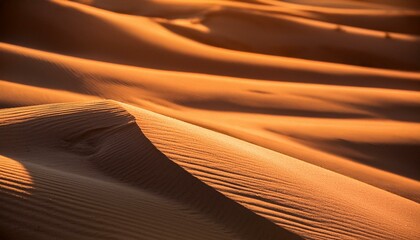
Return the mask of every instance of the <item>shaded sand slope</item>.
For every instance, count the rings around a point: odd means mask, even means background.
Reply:
[[[146,17],[151,15],[147,13],[154,10],[156,18],[125,15],[88,6],[64,1],[39,1],[35,4],[31,1],[20,1],[6,3],[2,14],[4,20],[2,41],[13,42],[47,50],[91,58],[134,65],[189,71],[206,72],[211,71],[218,74],[239,74],[250,77],[252,73],[244,66],[265,61],[264,66],[252,66],[268,72],[262,77],[273,79],[272,75],[281,70],[272,69],[277,65],[276,60],[256,55],[241,60],[242,53],[223,51],[193,42],[188,39],[198,40],[206,44],[250,52],[343,63],[354,65],[409,70],[419,70],[420,66],[416,60],[420,52],[418,35],[395,33],[389,35],[383,31],[337,24],[333,22],[326,23],[323,15],[319,16],[303,12],[297,17],[292,7],[291,12],[275,12],[263,9],[256,9],[240,3],[216,6],[212,5],[206,7],[194,2],[189,4],[195,11],[172,18],[166,9],[177,4],[150,4],[143,6]],[[111,1],[107,6],[114,6],[117,10],[120,3]],[[418,19],[405,24],[416,30],[412,22],[420,23]],[[349,21],[361,18],[357,16],[347,16]],[[165,58],[159,58],[158,52],[165,52]],[[60,21],[51,21],[57,17],[56,13],[60,14]],[[214,66],[213,68],[203,68],[203,64]],[[420,12],[410,12],[415,16],[420,16]],[[48,33],[41,31],[36,29],[48,29]],[[219,65],[222,59],[227,66]],[[400,10],[399,14],[404,15],[406,11]],[[121,36],[114,39],[110,36]],[[87,27],[80,28],[82,24]],[[189,66],[184,66],[187,61]],[[225,71],[228,66],[230,71]],[[170,30],[163,28],[161,24]],[[311,36],[309,42],[307,36]]]
[[[116,236],[131,239],[183,239],[187,238],[200,239],[287,239],[298,238],[255,214],[263,216],[280,226],[292,231],[307,239],[395,239],[414,239],[419,233],[416,224],[420,219],[420,210],[418,204],[406,199],[338,174],[245,142],[135,107],[110,101],[89,102],[45,105],[1,110],[1,135],[6,137],[1,141],[2,201],[2,229],[14,236],[16,229],[12,226],[28,226],[20,234],[34,234],[41,239],[47,237],[111,238]]]
[[[99,101],[76,104],[59,104],[1,110],[0,119],[0,133],[2,137],[0,147],[1,160],[0,203],[1,231],[15,239],[18,235],[23,239],[29,236],[39,239],[53,238],[66,239],[261,239],[301,239],[258,216],[199,181],[159,152],[142,133],[131,115],[117,103],[110,101]]]
[[[417,161],[420,139],[418,134],[419,124],[420,94],[416,91],[402,89],[413,89],[419,86],[417,79],[408,81],[394,78],[392,82],[392,89],[376,87],[372,81],[370,87],[337,86],[343,79],[336,79],[332,85],[276,82],[157,70],[99,62],[39,51],[3,43],[0,47],[0,62],[3,67],[0,73],[0,78],[21,84],[2,84],[10,90],[0,99],[3,106],[16,106],[76,100],[73,93],[82,94],[79,99],[96,96],[110,98],[140,106],[173,117],[225,133],[230,135],[337,172],[419,202],[420,183],[411,179],[418,180]],[[355,75],[349,79],[345,84],[363,82]],[[60,92],[45,91],[45,88]],[[377,151],[388,148],[388,152]],[[25,85],[33,86],[23,90]]]
[[[243,51],[285,56],[305,59],[309,59],[363,66],[415,70],[419,69],[416,59],[420,52],[419,41],[418,37],[403,35],[405,38],[396,37],[391,40],[387,33],[375,31],[365,31],[361,29],[333,24],[328,24],[321,21],[304,19],[297,17],[254,12],[232,9],[219,9],[206,13],[201,17],[189,19],[157,20],[164,26],[177,33],[207,44]],[[317,36],[309,41],[308,36]],[[360,59],[360,55],[365,56]]]
[[[63,1],[41,1],[35,5],[30,2],[15,1],[5,4],[2,24],[3,32],[0,40],[30,47],[92,59],[153,68],[191,72],[196,72],[229,76],[275,80],[286,79],[290,81],[305,82],[315,78],[321,83],[329,83],[335,81],[338,76],[342,81],[357,75],[360,83],[384,81],[388,87],[393,80],[392,76],[399,78],[414,78],[413,74],[396,71],[389,72],[384,70],[345,66],[337,64],[286,58],[281,56],[273,56],[221,49],[198,43],[181,35],[174,34],[150,18],[119,14],[79,4]],[[397,46],[407,50],[400,49],[396,52],[407,52],[403,56],[416,56],[414,48],[407,48],[403,42]],[[48,28],[48,35],[37,30]],[[13,17],[8,14],[19,14],[21,17]],[[60,20],[50,21],[60,15]],[[377,58],[385,59],[390,57],[377,56]],[[379,46],[383,43],[376,43],[374,49]],[[417,64],[414,57],[411,62]],[[385,49],[393,49],[396,47],[388,47]],[[81,24],[88,27],[80,28]],[[380,52],[393,52],[394,50]]]
[[[15,0],[0,2],[0,109],[0,121],[0,239],[264,239],[419,239],[420,209],[420,178],[418,168],[420,149],[420,4],[417,0],[286,0],[123,0]]]

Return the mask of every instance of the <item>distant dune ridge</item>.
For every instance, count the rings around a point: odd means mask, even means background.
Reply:
[[[0,239],[334,239],[420,239],[420,174],[419,169],[420,147],[420,2],[415,0],[325,0],[321,1],[303,0],[123,0],[15,0],[0,2]]]

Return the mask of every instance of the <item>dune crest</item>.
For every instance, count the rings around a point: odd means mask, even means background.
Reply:
[[[416,0],[136,0],[0,0],[0,239],[262,239],[401,239],[414,240],[420,238],[420,177],[418,167],[420,151],[420,3]]]
[[[124,199],[115,199],[107,195],[107,191],[117,191],[144,201],[151,201],[144,195],[160,199],[152,201],[159,207],[168,201],[191,209],[187,211],[169,209],[164,215],[150,216],[151,225],[160,218],[169,220],[173,213],[189,218],[188,212],[197,212],[206,219],[205,223],[192,221],[191,225],[182,223],[186,233],[192,234],[193,228],[199,238],[221,238],[259,239],[300,238],[277,228],[268,221],[252,213],[266,217],[278,225],[295,232],[306,238],[317,239],[344,238],[351,236],[361,239],[369,239],[374,237],[410,239],[419,234],[414,223],[420,219],[418,204],[338,174],[242,141],[134,107],[111,101],[97,101],[82,103],[57,104],[1,110],[0,133],[7,138],[1,142],[2,172],[6,173],[5,186],[13,186],[7,182],[15,182],[21,185],[26,182],[26,198],[15,198],[19,192],[13,188],[3,188],[2,201],[6,203],[3,207],[4,218],[20,223],[13,216],[21,216],[20,208],[11,207],[11,202],[22,201],[36,217],[27,219],[24,224],[31,224],[37,217],[44,218],[41,213],[46,211],[47,206],[58,209],[53,217],[68,218],[68,212],[61,208],[69,203],[65,198],[75,199],[74,207],[80,209],[74,218],[85,216],[87,222],[75,223],[75,229],[87,228],[91,231],[77,233],[85,239],[106,225],[102,222],[92,223],[87,214],[100,209],[85,210],[96,201],[107,198],[101,205],[108,206],[114,212],[121,211],[121,224],[126,224],[128,205],[119,205]],[[133,238],[140,233],[126,226],[123,235],[120,231],[101,233]],[[61,232],[57,230],[52,236],[67,238],[75,233],[68,229]],[[48,220],[43,219],[35,232],[49,231],[47,226]],[[11,176],[18,162],[25,170]],[[64,199],[54,195],[54,189],[63,189]],[[95,189],[97,197],[86,195],[87,189]],[[311,172],[311,177],[299,175],[300,171]],[[45,199],[52,199],[49,205],[41,205]],[[338,219],[333,222],[325,223],[322,219]],[[181,233],[168,231],[168,237]],[[352,209],[352,214],[345,213],[350,205]],[[108,212],[101,212],[109,217],[116,217]],[[158,225],[155,229],[164,228],[164,225]],[[153,235],[153,229],[145,230]],[[137,222],[136,226],[147,223]],[[346,231],[351,226],[353,232]],[[341,208],[344,212],[335,212]],[[242,219],[240,225],[236,219]],[[34,234],[30,230],[25,234]],[[26,180],[30,175],[31,181]],[[252,228],[246,227],[250,223]]]
[[[267,220],[258,216],[204,184],[168,159],[152,145],[150,141],[144,136],[131,115],[117,103],[110,101],[98,101],[94,102],[45,105],[7,110],[1,110],[0,125],[0,133],[3,137],[0,143],[2,180],[1,189],[1,218],[7,220],[0,225],[11,233],[26,236],[32,235],[40,239],[47,237],[71,239],[77,236],[84,239],[102,237],[111,238],[139,239],[148,235],[157,239],[183,239],[191,237],[197,239],[275,239],[279,238],[298,239],[301,238],[277,227]],[[18,234],[14,228],[15,224],[32,226]],[[43,214],[50,209],[54,209],[48,217]],[[158,229],[166,229],[164,233],[157,234]],[[55,218],[54,226],[49,224]],[[24,199],[18,194],[26,194]]]

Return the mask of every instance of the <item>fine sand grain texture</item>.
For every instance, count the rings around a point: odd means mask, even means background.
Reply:
[[[297,239],[420,239],[420,2],[416,0],[285,0],[10,0],[0,2],[0,240],[23,239],[151,239],[235,239],[258,240]]]

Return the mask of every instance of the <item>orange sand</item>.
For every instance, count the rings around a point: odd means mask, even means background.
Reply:
[[[285,1],[263,0],[79,0],[17,0],[0,2],[0,239],[308,239],[420,239],[420,174],[418,164],[420,155],[420,2],[416,0],[291,0]]]

